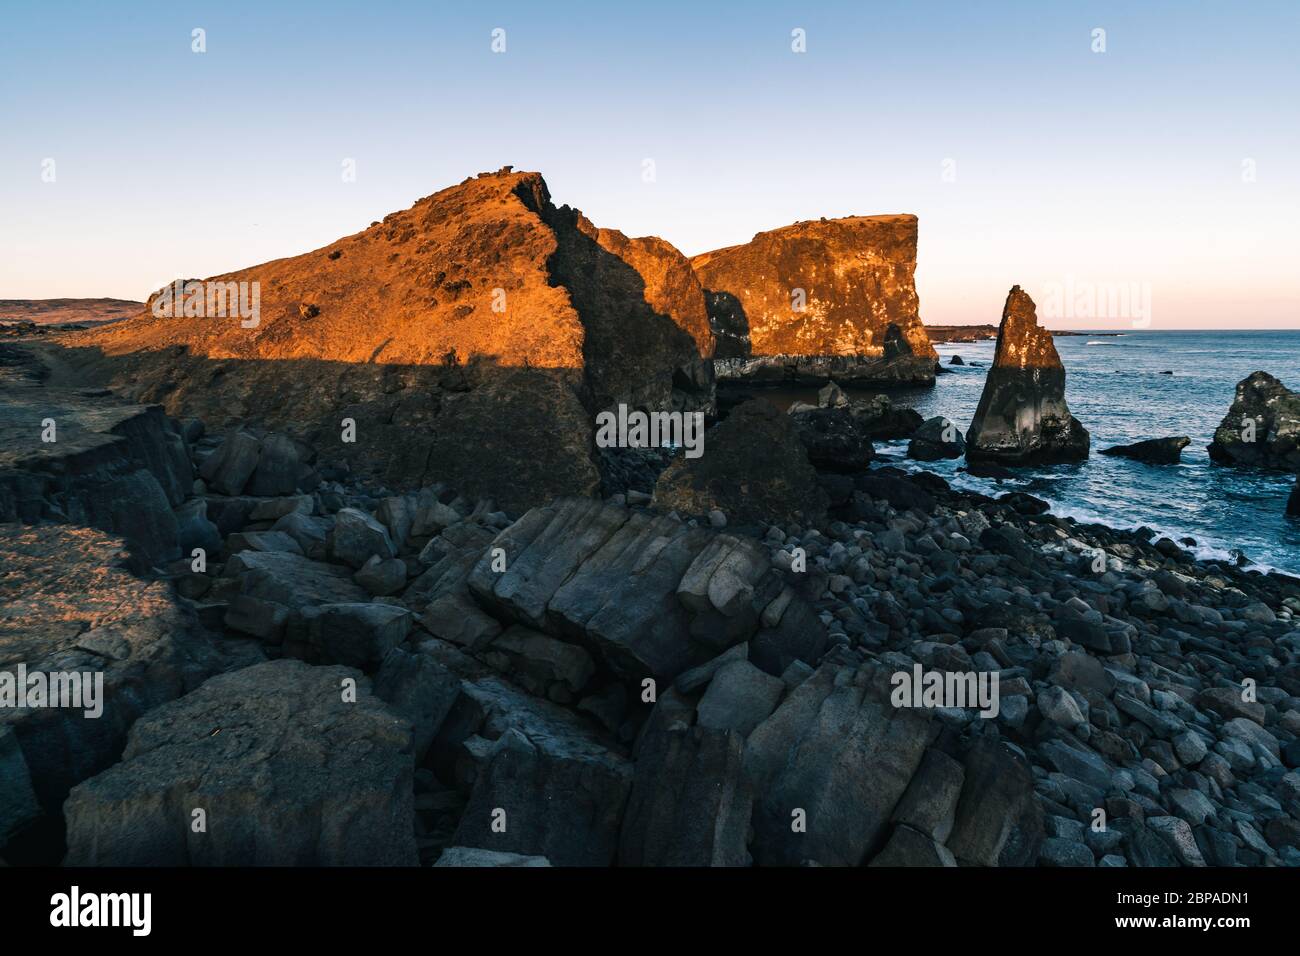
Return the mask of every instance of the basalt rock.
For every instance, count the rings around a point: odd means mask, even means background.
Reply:
[[[1013,465],[1022,465],[1085,460],[1089,453],[1089,432],[1071,415],[1065,400],[1065,372],[1049,332],[1038,326],[1034,302],[1019,286],[1014,286],[1006,299],[993,363],[966,439],[968,460]]]
[[[907,214],[801,222],[757,235],[750,242],[698,255],[691,260],[707,293],[711,321],[718,337],[731,340],[716,364],[720,378],[759,381],[827,381],[872,385],[933,382],[936,355],[919,317],[913,277],[916,260],[917,218]],[[750,347],[743,357],[726,357],[743,349],[742,322]]]
[[[0,787],[0,803],[9,803],[13,816],[0,821],[0,840],[28,823],[37,810],[54,815],[72,786],[109,766],[121,753],[129,728],[140,716],[194,688],[211,675],[239,663],[252,663],[262,657],[255,648],[236,648],[210,638],[192,615],[179,604],[166,583],[141,581],[124,569],[125,542],[93,529],[54,525],[35,528],[6,524],[0,532],[0,564],[5,569],[0,584],[0,672],[15,680],[21,666],[29,674],[76,674],[88,692],[95,679],[103,680],[98,714],[86,717],[87,708],[72,706],[0,706],[0,765],[6,779]],[[36,803],[22,797],[29,791]]]
[[[1103,455],[1123,457],[1151,464],[1177,464],[1180,460],[1181,450],[1191,443],[1188,436],[1178,436],[1144,440],[1136,443],[1108,448],[1102,451]]]
[[[133,726],[121,763],[75,788],[67,800],[68,865],[300,865],[414,865],[412,727],[371,694],[367,678],[345,667],[314,667],[288,659],[264,663],[214,678],[186,697],[159,708]],[[196,808],[204,810],[206,829],[197,833],[191,826]],[[344,699],[349,681],[355,686],[355,701]]]
[[[1238,384],[1232,406],[1214,434],[1212,442],[1207,446],[1211,460],[1223,465],[1243,465],[1300,471],[1300,396],[1286,387],[1283,383],[1266,372],[1256,371]]]
[[[827,501],[792,419],[770,403],[758,398],[735,408],[725,420],[704,433],[704,454],[696,459],[678,458],[660,477],[655,489],[656,506],[690,515],[704,515],[718,508],[732,521],[753,523],[776,520],[815,523],[823,519]]]

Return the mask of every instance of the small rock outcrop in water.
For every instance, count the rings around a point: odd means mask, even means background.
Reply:
[[[1286,387],[1282,382],[1266,372],[1256,371],[1237,385],[1234,400],[1226,416],[1216,430],[1208,449],[1211,460],[1219,464],[1255,466],[1300,471],[1300,396]]]
[[[715,335],[731,340],[727,350],[719,349],[718,377],[754,381],[824,381],[830,378],[865,385],[933,382],[936,355],[920,320],[913,276],[916,263],[917,217],[893,215],[802,222],[759,234],[747,243],[697,255],[691,261],[706,291]],[[749,349],[733,358],[747,335]]]
[[[1300,516],[1300,476],[1298,476],[1296,485],[1293,489],[1288,499],[1286,511],[1287,515]]]
[[[1064,397],[1065,372],[1049,332],[1038,326],[1033,300],[1017,284],[1008,294],[999,330],[995,354],[974,419],[967,434],[967,456],[969,460],[1021,465],[1082,460],[1087,458],[1090,440],[1088,432],[1070,413]]]
[[[1179,463],[1182,449],[1191,443],[1188,436],[1175,436],[1150,439],[1127,445],[1117,446],[1105,449],[1101,453],[1108,456],[1124,457],[1152,464],[1174,464]]]
[[[956,425],[946,418],[938,416],[925,421],[912,437],[907,452],[909,458],[922,461],[933,461],[959,458],[965,453],[966,444]]]

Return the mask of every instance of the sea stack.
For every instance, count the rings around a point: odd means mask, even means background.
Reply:
[[[1034,302],[1017,284],[1009,292],[1001,320],[993,363],[967,437],[967,460],[1012,465],[1023,465],[1078,461],[1088,458],[1090,439],[1088,431],[1071,415],[1064,396],[1065,373],[1050,332],[1038,326]]]

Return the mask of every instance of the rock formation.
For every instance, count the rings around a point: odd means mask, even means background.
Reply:
[[[157,296],[137,318],[70,337],[83,365],[140,400],[162,402],[172,414],[198,415],[214,427],[255,422],[287,431],[392,482],[418,486],[453,464],[466,490],[523,508],[563,493],[591,493],[600,482],[590,446],[594,414],[621,403],[653,410],[713,410],[712,347],[703,292],[686,258],[661,239],[634,239],[596,228],[574,209],[554,206],[540,174],[503,171],[465,180],[326,248],[212,278],[194,303],[185,295],[173,316],[153,314]],[[255,319],[209,313],[231,308],[241,283],[258,283],[260,315]],[[344,418],[355,422],[354,440],[341,439]]]
[[[729,416],[704,434],[704,454],[697,459],[678,458],[660,476],[653,496],[658,507],[690,515],[704,515],[718,509],[731,521],[746,523],[762,520],[763,515],[781,515],[783,519],[817,524],[824,516],[826,501],[792,418],[764,399],[754,399],[733,410]]]
[[[748,243],[701,254],[691,260],[707,293],[711,320],[720,345],[716,364],[720,378],[760,381],[825,381],[832,378],[848,383],[876,385],[933,382],[936,355],[920,320],[913,277],[916,261],[917,217],[893,215],[801,222],[757,235]]]
[[[1018,285],[1011,288],[1005,304],[992,364],[973,420],[966,437],[968,460],[1019,465],[1085,460],[1089,453],[1089,434],[1071,414],[1065,401],[1065,372],[1049,332],[1038,326],[1034,302]]]
[[[1152,464],[1177,464],[1180,460],[1181,450],[1191,443],[1188,436],[1175,436],[1140,441],[1136,443],[1108,448],[1102,451],[1103,455],[1124,457]]]
[[[1219,464],[1256,466],[1300,472],[1300,397],[1271,375],[1257,370],[1237,385],[1234,400],[1226,416],[1216,430],[1208,449],[1211,460]]]

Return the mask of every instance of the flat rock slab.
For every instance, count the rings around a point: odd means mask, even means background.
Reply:
[[[68,865],[414,865],[418,859],[414,843],[411,726],[372,695],[367,678],[346,667],[315,667],[285,658],[215,677],[190,695],[159,708],[133,726],[122,762],[73,789],[64,808],[68,824]],[[195,810],[204,810],[205,831],[194,832]],[[355,703],[344,700],[347,686],[355,686]]]

